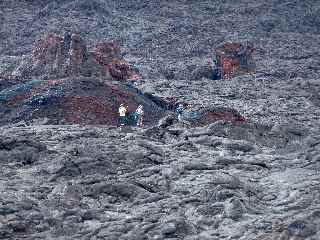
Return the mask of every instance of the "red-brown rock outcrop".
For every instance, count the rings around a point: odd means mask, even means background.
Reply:
[[[10,78],[17,79],[28,79],[35,76],[45,78],[43,79],[67,77],[73,76],[98,77],[111,80],[118,80],[123,81],[130,80],[134,80],[140,77],[132,70],[129,64],[121,55],[120,46],[114,42],[99,42],[91,52],[87,47],[86,41],[81,36],[79,33],[66,34],[62,36],[53,33],[49,33],[42,36],[36,41],[31,55],[23,58],[18,66],[11,72],[7,74]]]

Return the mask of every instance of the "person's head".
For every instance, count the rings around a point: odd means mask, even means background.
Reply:
[[[122,103],[121,102],[120,107],[124,107],[124,104]]]

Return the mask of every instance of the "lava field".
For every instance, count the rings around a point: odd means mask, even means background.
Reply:
[[[178,0],[174,1],[146,0],[129,1],[97,0],[1,0],[0,5],[0,239],[9,240],[27,239],[140,240],[320,240],[320,2],[315,0],[264,1],[260,0]],[[143,104],[145,113],[145,125],[139,128],[131,124],[120,128],[118,121],[118,108],[121,103],[127,105],[130,113]],[[179,118],[175,110],[180,103],[186,109]]]

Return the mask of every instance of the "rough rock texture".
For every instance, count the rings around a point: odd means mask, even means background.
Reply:
[[[206,239],[230,236],[237,238],[244,236],[248,239],[281,239],[280,236],[297,236],[303,239],[317,239],[319,232],[319,182],[317,153],[318,132],[298,136],[299,142],[293,137],[286,142],[282,142],[282,132],[267,128],[263,131],[252,124],[235,125],[231,123],[218,122],[213,125],[195,128],[183,128],[179,125],[172,125],[168,128],[149,128],[145,129],[120,131],[116,128],[105,127],[53,126],[1,127],[0,157],[2,169],[1,176],[1,220],[0,235],[2,239],[19,239],[28,236],[41,239],[58,238],[64,239],[73,238],[85,239],[89,238],[122,239],[164,239],[169,238],[184,239]],[[300,149],[305,149],[304,155]],[[306,161],[306,154],[310,154]]]
[[[54,32],[61,37],[66,30],[79,31],[87,42],[87,49],[93,49],[101,39],[115,40],[123,49],[123,56],[131,64],[137,67],[143,77],[132,84],[159,102],[160,97],[185,102],[199,109],[235,109],[232,119],[239,115],[244,116],[244,121],[219,121],[194,127],[185,122],[176,123],[174,114],[169,115],[145,129],[128,128],[120,130],[112,126],[46,125],[35,121],[27,127],[22,124],[1,126],[0,131],[0,239],[75,239],[160,240],[164,239],[207,240],[230,239],[263,240],[318,240],[320,236],[320,155],[319,42],[320,26],[319,1],[308,0],[304,1],[253,0],[225,1],[147,1],[61,0],[51,1],[29,0],[22,1],[2,0],[0,4],[0,71],[10,71],[18,65],[22,57],[32,52],[33,44],[39,34]],[[256,49],[256,71],[251,75],[236,76],[227,81],[213,81],[204,76],[210,68],[213,50],[225,42],[244,42],[251,41]],[[16,80],[1,77],[0,89],[7,89]],[[161,103],[169,107],[175,104]]]
[[[251,43],[247,43],[246,45],[239,43],[230,43],[228,42],[219,47],[215,49],[216,59],[216,63],[217,65],[213,71],[218,71],[213,73],[215,76],[212,77],[215,79],[228,79],[235,76],[252,72],[255,70],[255,63],[253,58],[253,54],[255,50]]]
[[[1,116],[0,125],[23,122],[27,123],[39,119],[47,119],[46,124],[99,124],[118,125],[118,107],[122,103],[128,106],[130,112],[134,112],[141,103],[144,107],[145,115],[145,123],[149,125],[157,121],[164,116],[166,109],[162,107],[159,103],[155,103],[140,91],[130,85],[126,85],[115,81],[111,82],[101,81],[95,78],[77,77],[54,80],[35,80],[27,82],[23,84],[17,84],[11,88],[7,88],[0,92],[0,112]]]
[[[106,124],[115,126],[118,125],[118,109],[121,103],[129,107],[128,117],[140,105],[144,105],[144,110],[145,116],[144,121],[146,125],[154,125],[167,114],[173,115],[173,120],[171,125],[178,120],[174,111],[177,103],[173,101],[169,101],[149,94],[146,94],[129,84],[126,84],[115,81],[108,81],[85,77],[74,77],[52,80],[34,80],[21,84],[17,84],[0,91],[0,125],[9,124],[29,124],[33,122],[41,121],[45,124]],[[236,111],[232,109],[224,108],[206,107],[202,109],[192,109],[183,114],[184,121],[190,125],[195,126],[203,125],[220,120],[232,122],[242,122],[246,120]]]
[[[49,33],[42,36],[35,42],[31,55],[25,55],[15,66],[14,64],[0,73],[4,82],[11,79],[22,81],[26,79],[38,78],[45,79],[56,79],[75,76],[96,77],[107,80],[120,80],[122,81],[139,79],[139,77],[129,65],[121,56],[120,48],[115,42],[99,42],[93,51],[89,51],[85,42],[79,33],[70,33],[66,32],[63,37],[53,33]]]

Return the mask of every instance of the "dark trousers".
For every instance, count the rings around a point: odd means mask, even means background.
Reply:
[[[127,117],[125,116],[120,116],[119,119],[119,124],[122,125],[127,125]]]

